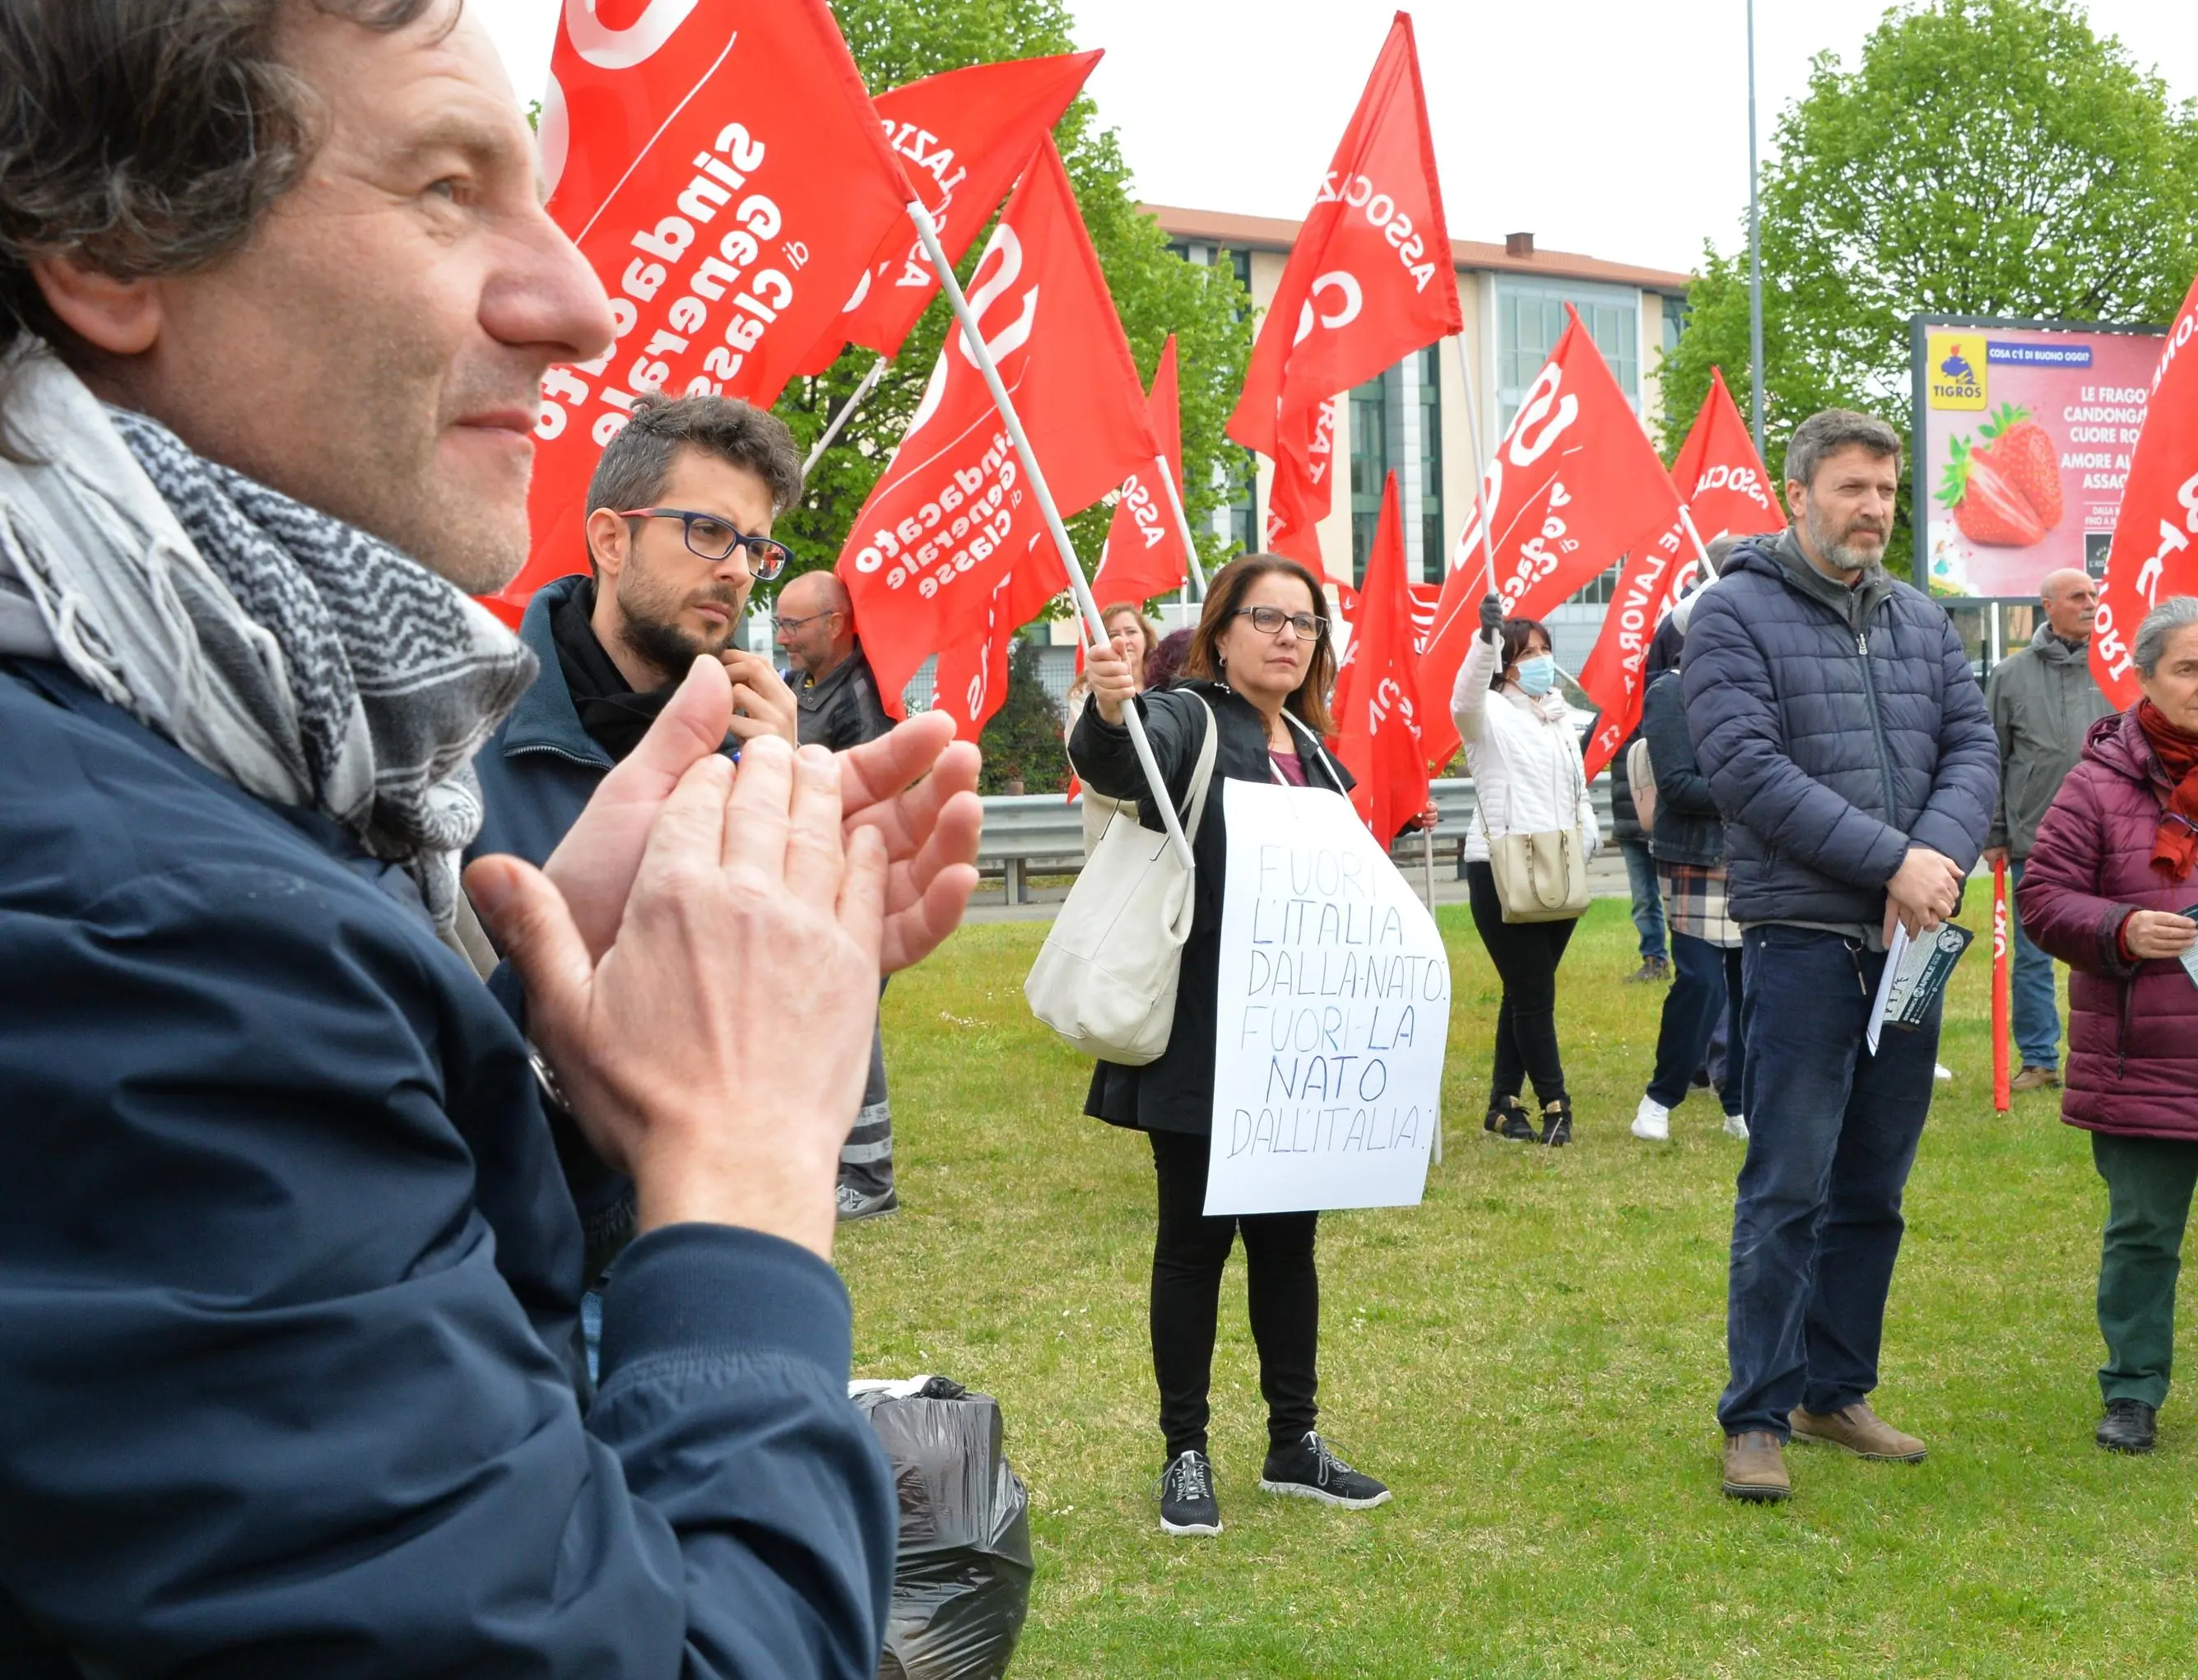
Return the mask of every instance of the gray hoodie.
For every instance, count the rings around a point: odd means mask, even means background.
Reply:
[[[2000,794],[1986,845],[2007,847],[2013,860],[2026,860],[2034,843],[2036,830],[2067,775],[2080,758],[2090,724],[2115,709],[2098,689],[2089,666],[2089,642],[2069,643],[2042,625],[2029,646],[1997,665],[1990,674],[1985,695],[1998,743],[2001,768]]]

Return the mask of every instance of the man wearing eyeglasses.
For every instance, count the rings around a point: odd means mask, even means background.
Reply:
[[[892,725],[883,709],[875,680],[856,634],[848,591],[831,569],[819,569],[794,577],[781,588],[772,623],[790,668],[786,675],[798,701],[800,745],[822,744],[836,753],[886,735]]]
[[[590,571],[555,580],[530,602],[520,633],[541,665],[538,677],[477,759],[486,816],[474,853],[509,852],[539,865],[556,846],[604,776],[639,743],[698,654],[718,657],[733,680],[735,712],[724,749],[736,757],[741,741],[771,734],[799,745],[796,697],[765,657],[736,645],[752,588],[780,575],[789,551],[769,535],[774,520],[801,491],[800,461],[789,432],[774,416],[733,398],[643,397],[602,456],[590,485],[584,538]]]

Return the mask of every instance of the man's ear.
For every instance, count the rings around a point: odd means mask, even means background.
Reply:
[[[62,325],[92,349],[116,358],[140,355],[150,349],[157,339],[163,320],[161,296],[156,282],[149,277],[119,278],[84,267],[69,258],[55,256],[33,259],[31,269],[47,305]]]
[[[628,555],[631,528],[628,523],[610,509],[596,509],[589,514],[584,529],[589,551],[599,578],[613,581],[622,570]]]

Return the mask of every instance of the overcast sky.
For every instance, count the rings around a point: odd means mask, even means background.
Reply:
[[[1544,246],[1679,270],[1695,267],[1706,237],[1729,249],[1738,239],[1747,195],[1747,64],[1744,0],[1432,0],[1414,13],[1451,234],[1486,241],[1526,230]],[[1068,0],[1079,46],[1108,49],[1090,85],[1103,123],[1115,128],[1147,201],[1288,218],[1303,215],[1384,37],[1394,0]],[[1758,0],[1759,114],[1766,151],[1776,112],[1805,90],[1811,56],[1829,49],[1850,65],[1885,8],[1881,0]],[[2178,99],[2198,95],[2198,6],[2190,0],[2090,0],[2094,26],[2119,36],[2139,64],[2159,71]],[[496,34],[523,98],[539,90],[545,76],[558,0],[468,0]]]

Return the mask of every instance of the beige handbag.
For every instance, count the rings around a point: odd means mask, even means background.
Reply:
[[[1491,832],[1476,790],[1476,806],[1487,846],[1490,866],[1506,924],[1540,922],[1579,918],[1589,909],[1590,897],[1585,845],[1578,828],[1494,836]]]
[[[1183,863],[1169,837],[1143,828],[1128,800],[1102,834],[1059,913],[1025,985],[1026,996],[1035,1014],[1077,1051],[1101,1061],[1131,1067],[1144,1066],[1165,1054],[1172,1033],[1183,951],[1195,915],[1195,870]],[[1179,809],[1184,835],[1195,840],[1217,759],[1218,725],[1204,700],[1193,696],[1206,716],[1206,729],[1183,806]]]

